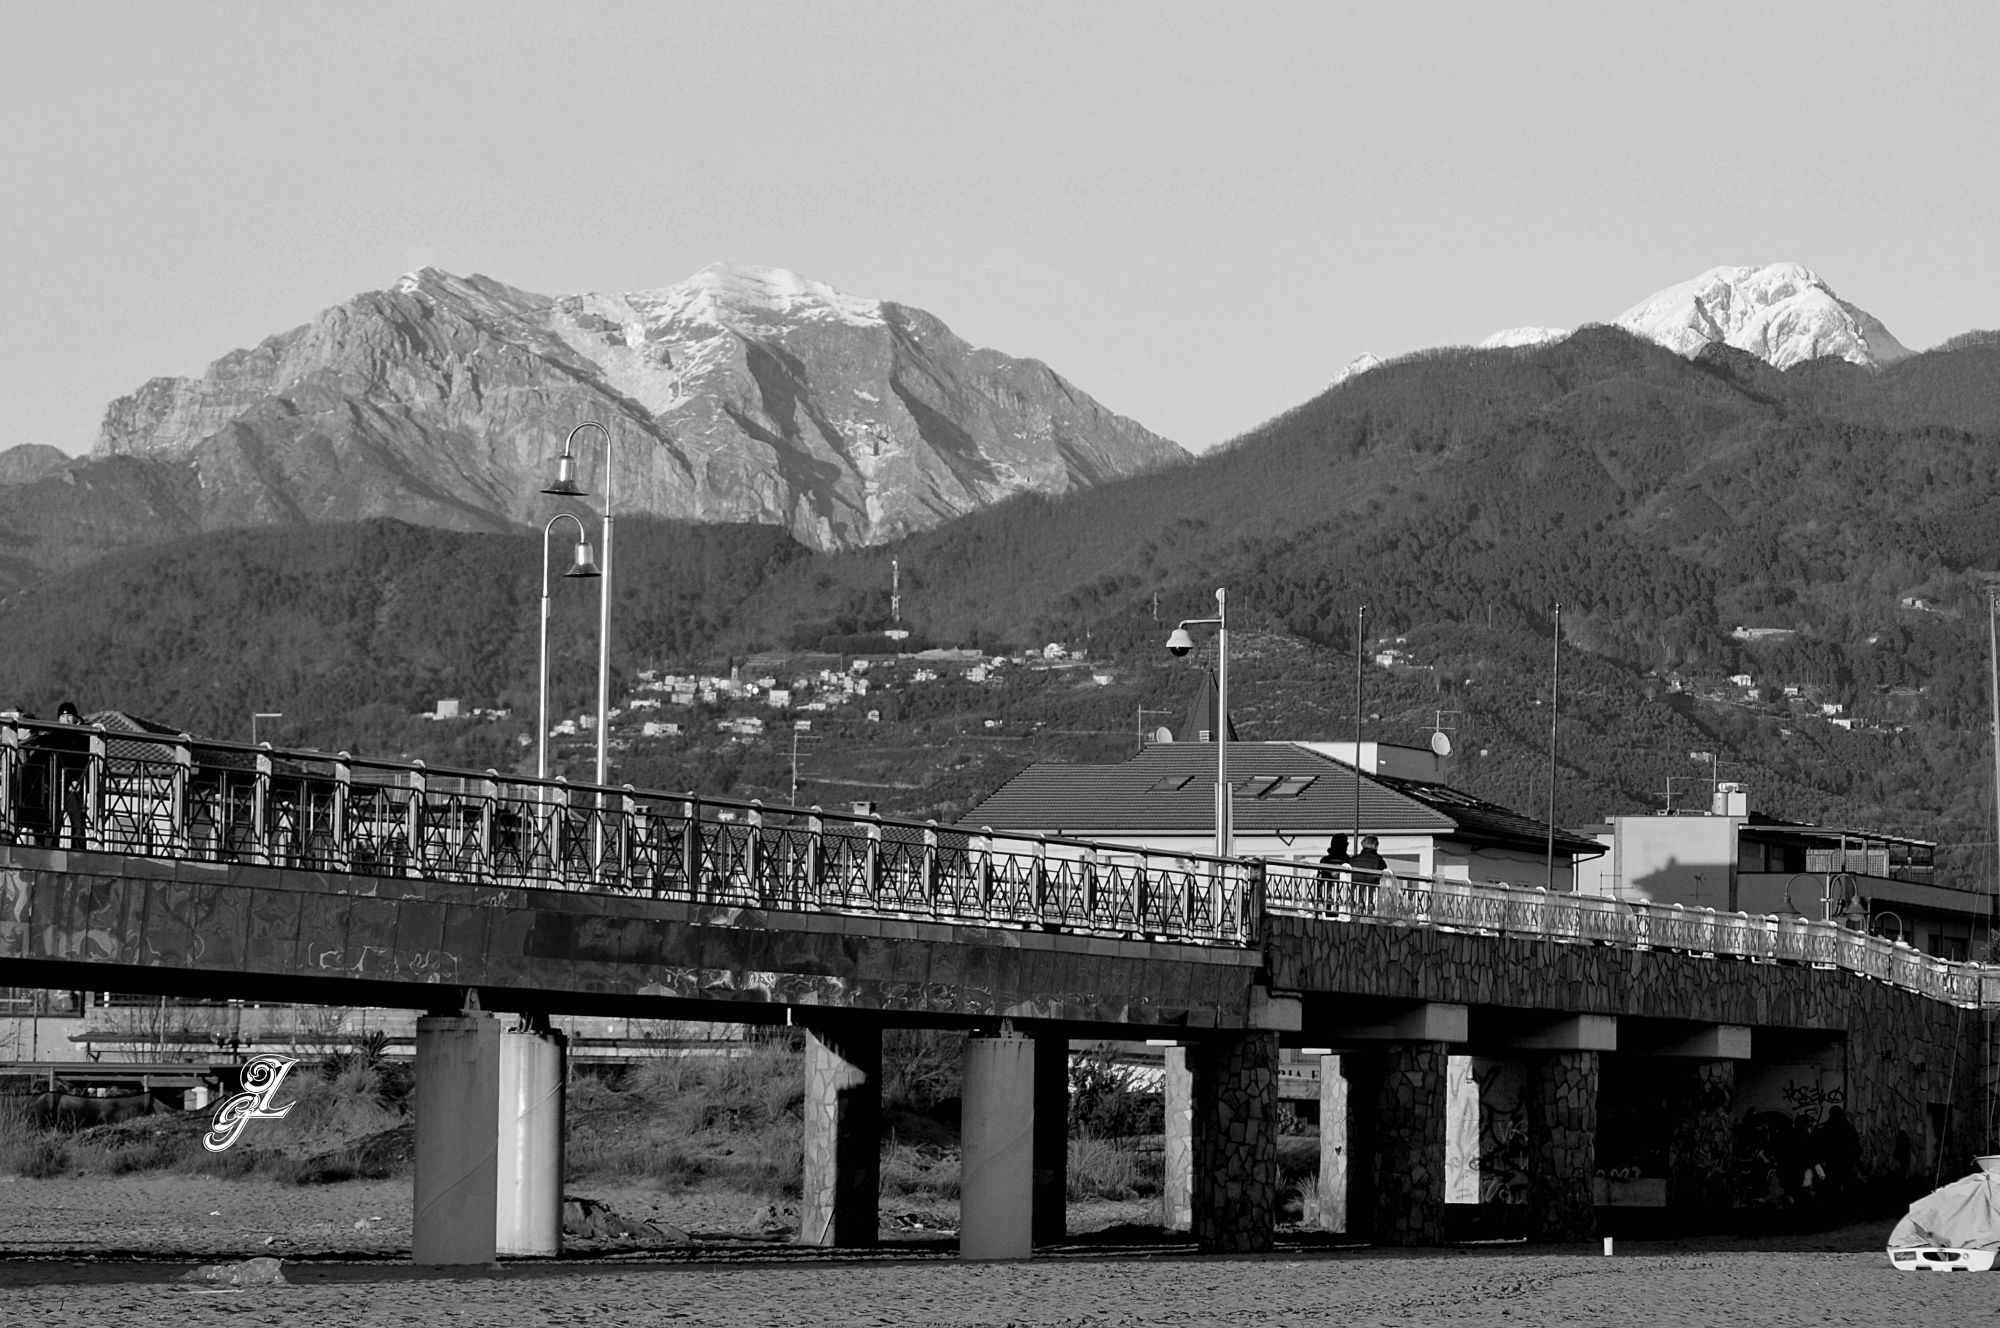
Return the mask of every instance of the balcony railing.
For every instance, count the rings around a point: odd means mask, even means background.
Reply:
[[[1242,947],[1260,940],[1266,911],[1393,926],[1413,926],[1846,969],[1959,1005],[2000,1006],[2000,967],[1948,961],[1828,923],[1549,893],[1540,888],[1403,876],[1099,844],[1059,837],[1010,835],[684,794],[615,789],[329,754],[15,720],[0,722],[0,841],[167,859],[244,862],[281,868],[542,889],[615,892],[714,906],[789,912],[852,913]]]

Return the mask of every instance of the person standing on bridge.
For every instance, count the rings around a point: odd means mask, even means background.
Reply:
[[[1325,854],[1320,858],[1316,875],[1318,902],[1323,910],[1344,912],[1348,910],[1335,908],[1345,879],[1344,869],[1349,861],[1348,840],[1345,834],[1335,834],[1330,839]]]
[[[85,847],[86,795],[89,760],[89,739],[80,734],[58,732],[45,735],[41,743],[49,749],[56,791],[59,820],[57,842],[78,851]],[[82,726],[83,719],[75,702],[64,700],[57,710],[57,722],[67,726]]]

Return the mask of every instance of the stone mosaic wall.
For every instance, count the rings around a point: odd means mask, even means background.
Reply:
[[[1548,1053],[1530,1061],[1526,1102],[1527,1113],[1529,1233],[1532,1240],[1571,1241],[1590,1238],[1595,1232],[1593,1185],[1596,1163],[1600,1053],[1590,1051]]]
[[[1382,1068],[1374,1105],[1374,1199],[1369,1235],[1380,1244],[1409,1246],[1438,1245],[1444,1237],[1447,1045],[1442,1043],[1392,1042],[1380,1060]]]
[[[1273,1245],[1277,1213],[1277,1086],[1278,1040],[1276,1033],[1253,1032],[1234,1037],[1206,1040],[1187,1049],[1192,1077],[1194,1165],[1193,1232],[1203,1251],[1239,1253],[1265,1251]]]

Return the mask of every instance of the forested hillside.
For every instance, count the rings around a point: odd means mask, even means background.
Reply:
[[[1878,372],[1822,361],[1781,373],[1733,351],[1689,361],[1610,328],[1594,328],[1540,349],[1431,352],[1360,375],[1197,462],[1057,500],[1022,498],[864,555],[811,555],[776,531],[619,522],[615,656],[618,670],[724,663],[756,649],[848,646],[889,623],[890,558],[899,565],[903,625],[931,641],[998,652],[1055,640],[1084,649],[1115,678],[1107,687],[1023,687],[1004,704],[1063,713],[1032,740],[974,741],[961,719],[1002,706],[993,690],[960,689],[961,717],[938,710],[822,742],[818,768],[875,744],[913,771],[884,810],[947,813],[1030,758],[1101,757],[1129,740],[1142,707],[1184,712],[1195,679],[1158,648],[1175,619],[1212,613],[1214,586],[1230,588],[1233,705],[1244,738],[1345,738],[1353,734],[1357,605],[1367,654],[1395,646],[1396,663],[1364,667],[1364,736],[1413,741],[1439,723],[1454,734],[1453,781],[1539,816],[1548,795],[1552,629],[1563,606],[1557,814],[1568,823],[1705,796],[1708,773],[1748,783],[1760,811],[1937,837],[1992,862],[1984,572],[2000,566],[2000,344],[1976,336]],[[41,583],[0,606],[0,687],[45,708],[63,693],[228,733],[254,708],[298,714],[319,743],[421,742],[387,723],[444,695],[532,709],[539,535],[479,536],[377,524],[206,536]],[[556,692],[573,708],[594,686],[595,597],[558,582]],[[675,782],[696,780],[725,755],[695,741],[632,761]],[[735,786],[783,797],[776,753],[728,752]]]

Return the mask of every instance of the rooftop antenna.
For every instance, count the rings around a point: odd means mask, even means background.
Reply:
[[[892,586],[891,601],[892,623],[900,627],[900,583],[899,560],[892,557]]]
[[[1146,716],[1151,715],[1157,716],[1170,714],[1171,710],[1145,708],[1142,703],[1137,710],[1137,736],[1139,749],[1143,750],[1146,745],[1146,730],[1144,722]]]

